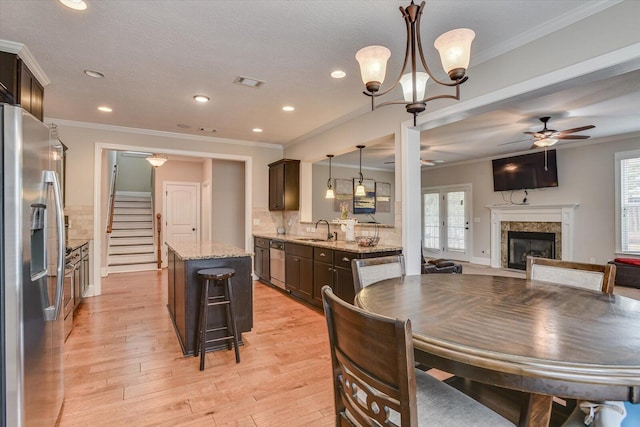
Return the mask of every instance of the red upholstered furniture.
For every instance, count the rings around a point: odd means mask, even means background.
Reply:
[[[622,286],[640,288],[640,259],[634,258],[616,258],[608,263],[616,265],[617,270],[615,280],[615,286]]]

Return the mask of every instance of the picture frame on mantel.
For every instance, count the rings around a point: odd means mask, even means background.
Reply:
[[[375,181],[372,179],[365,179],[362,181],[365,188],[365,196],[357,196],[354,194],[359,183],[359,179],[355,178],[353,180],[353,214],[374,214],[376,211],[376,192]]]

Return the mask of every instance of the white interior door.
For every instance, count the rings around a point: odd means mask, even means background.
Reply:
[[[165,241],[200,241],[200,183],[186,182],[163,182],[164,206],[165,230]]]
[[[471,197],[471,186],[464,186],[455,188],[438,188],[423,190],[422,204],[423,208],[423,227],[422,243],[425,256],[465,261],[469,261],[471,257]]]

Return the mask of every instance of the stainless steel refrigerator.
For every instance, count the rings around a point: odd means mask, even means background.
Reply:
[[[0,169],[1,212],[0,241],[0,264],[1,294],[0,310],[1,368],[2,417],[0,425],[20,427],[25,426],[54,426],[60,413],[64,396],[63,372],[64,314],[62,309],[65,247],[63,207],[59,176],[63,153],[58,141],[50,136],[49,128],[19,107],[0,103],[0,140],[2,147]]]

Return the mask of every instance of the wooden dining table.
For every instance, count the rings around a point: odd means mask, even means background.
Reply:
[[[522,407],[519,426],[549,426],[552,397],[640,402],[640,301],[624,297],[522,278],[459,274],[425,274],[381,281],[366,287],[356,295],[355,305],[369,312],[411,321],[416,362],[471,380],[529,393],[529,399]]]

